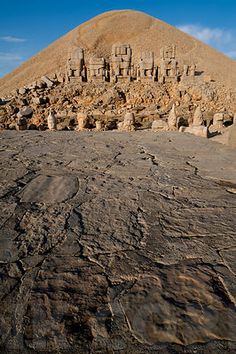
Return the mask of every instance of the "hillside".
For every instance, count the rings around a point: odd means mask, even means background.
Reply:
[[[24,63],[11,73],[0,79],[0,95],[6,94],[15,89],[30,83],[44,75],[54,73],[59,71],[64,72],[69,49],[74,46],[79,45],[85,49],[87,55],[93,55],[102,56],[106,58],[110,56],[112,44],[119,42],[129,43],[133,49],[134,57],[139,55],[141,50],[152,50],[155,54],[155,58],[159,58],[160,50],[164,45],[173,44],[177,45],[177,57],[180,63],[187,63],[192,62],[196,63],[198,71],[203,71],[212,78],[226,86],[232,88],[236,87],[236,62],[227,57],[192,37],[169,25],[157,19],[140,12],[128,10],[122,11],[113,11],[105,13],[92,19],[76,28]]]

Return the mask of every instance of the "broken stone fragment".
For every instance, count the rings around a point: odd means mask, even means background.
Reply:
[[[177,130],[177,118],[175,110],[175,105],[174,103],[168,117],[168,126],[169,130]]]
[[[48,76],[44,76],[41,78],[41,82],[42,81],[46,84],[48,88],[52,88],[54,86],[54,82],[47,77]]]
[[[40,105],[45,103],[45,99],[42,97],[33,97],[32,100],[33,103],[37,105]]]
[[[33,112],[33,109],[30,107],[23,107],[23,109],[22,107],[18,113],[17,112],[17,117],[19,118],[26,117],[28,118],[32,116]]]
[[[196,126],[200,126],[204,124],[202,112],[200,106],[198,106],[195,111],[194,113],[193,120],[193,125]]]
[[[21,88],[18,90],[19,94],[23,95],[27,92],[26,88],[22,87],[24,88]]]
[[[220,132],[225,129],[223,122],[224,124],[224,113],[217,113],[215,114],[214,115],[213,119],[213,123],[209,128],[209,130],[212,132]]]
[[[209,132],[208,133],[208,128],[204,126],[198,125],[200,126],[192,125],[188,127],[181,126],[179,130],[179,132],[189,133],[197,136],[200,137],[208,138]]]
[[[152,126],[152,130],[155,131],[166,131],[168,130],[168,126],[167,122],[166,122],[162,120],[155,120],[154,122],[153,120]]]
[[[103,131],[104,129],[104,123],[102,121],[98,121],[98,119],[95,124],[96,124],[96,130],[99,131]]]
[[[16,124],[17,130],[18,130],[20,131],[28,129],[27,128],[27,122],[25,117],[21,117],[17,119],[17,126]]]

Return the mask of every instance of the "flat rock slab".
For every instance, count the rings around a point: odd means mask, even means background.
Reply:
[[[39,175],[26,185],[26,186],[19,195],[21,198],[21,202],[42,203],[59,203],[71,198],[77,193],[78,189],[78,181],[76,177],[64,176],[49,176]]]
[[[0,256],[0,352],[10,354],[20,353],[123,354],[209,354],[236,354],[236,235],[236,167],[235,150],[218,143],[186,134],[139,131],[130,133],[112,132],[20,132],[9,131],[1,133],[0,161],[1,165],[0,174]]]

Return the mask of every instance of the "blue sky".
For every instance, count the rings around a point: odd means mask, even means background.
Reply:
[[[61,36],[85,21],[103,12],[118,9],[132,9],[145,12],[187,32],[228,55],[236,60],[236,0],[176,0],[156,0],[137,1],[127,0],[111,1],[77,0],[2,0],[0,8],[0,77],[11,71],[21,63],[48,45]]]

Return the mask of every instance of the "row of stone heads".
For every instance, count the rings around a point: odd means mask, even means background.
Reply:
[[[160,64],[159,66],[155,64],[155,57],[153,52],[141,52],[135,65],[133,61],[133,52],[131,46],[128,44],[115,44],[112,48],[110,62],[109,62],[103,58],[90,57],[85,64],[85,52],[83,48],[78,47],[71,51],[70,51],[67,63],[66,78],[69,81],[77,80],[84,81],[91,80],[116,81],[125,79],[128,80],[137,79],[156,80],[160,79],[160,81],[166,78],[177,80],[181,76],[195,76],[196,68],[195,64],[185,65],[181,68],[180,68],[176,59],[176,47],[175,45],[163,47],[160,54]]]
[[[176,113],[176,108],[174,103],[169,113],[167,120],[160,119],[153,121],[152,126],[152,131],[176,131],[192,133],[193,134],[204,137],[208,137],[210,132],[216,131],[221,132],[225,129],[224,122],[224,113],[218,113],[214,114],[212,125],[209,128],[205,126],[203,115],[200,106],[197,107],[193,115],[192,123],[187,126],[181,126],[179,118]],[[121,131],[135,131],[136,127],[135,114],[132,112],[127,112],[124,116],[123,121],[117,124],[116,128]],[[89,116],[87,113],[79,112],[77,115],[77,125],[76,130],[80,131],[89,130],[91,129]],[[57,118],[54,110],[50,110],[49,114],[47,119],[48,129],[56,131],[57,129]],[[23,130],[27,129],[27,123],[23,116],[18,122],[18,130]],[[96,120],[95,124],[97,131],[101,131],[106,130],[105,124],[100,120]],[[234,118],[232,123],[236,123],[236,114]]]

